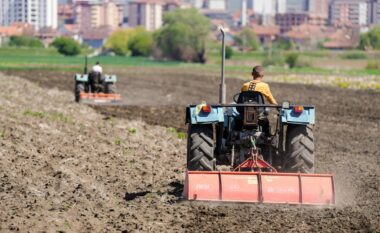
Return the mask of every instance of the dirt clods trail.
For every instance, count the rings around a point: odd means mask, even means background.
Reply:
[[[0,231],[36,232],[40,231],[89,232],[301,232],[380,232],[380,143],[379,139],[380,109],[380,93],[298,85],[271,84],[272,91],[278,100],[294,100],[299,103],[309,103],[317,105],[317,124],[315,128],[317,173],[333,172],[335,178],[338,203],[334,208],[319,208],[304,206],[239,204],[196,202],[187,202],[180,199],[186,156],[186,140],[181,139],[169,126],[185,131],[183,111],[185,104],[199,101],[202,97],[214,102],[218,98],[216,89],[217,77],[185,74],[181,78],[170,72],[132,70],[121,79],[121,91],[131,104],[125,107],[93,108],[73,103],[72,88],[72,73],[62,73],[55,77],[49,72],[17,74],[25,79],[0,76],[0,88],[9,92],[0,92]],[[229,97],[240,87],[242,80],[228,79]],[[133,102],[131,95],[137,97],[139,92],[145,93]],[[52,85],[48,76],[57,81],[57,86]],[[164,105],[165,99],[169,99],[169,105]],[[149,91],[157,96],[148,95]]]
[[[158,216],[164,219],[162,223],[153,224],[155,230],[164,231],[172,218],[171,213],[167,214],[159,210],[170,206],[177,198],[175,191],[182,176],[183,158],[185,149],[182,140],[178,139],[176,134],[168,132],[166,128],[155,126],[149,126],[140,121],[130,121],[106,118],[88,107],[72,103],[71,93],[54,90],[44,90],[32,83],[18,78],[0,76],[0,87],[9,91],[0,93],[0,203],[0,232],[8,231],[33,232],[43,231],[52,232],[59,230],[70,232],[92,232],[134,229],[142,217],[135,214],[129,203],[134,203],[136,211],[147,211],[147,208],[138,204],[142,200],[147,200],[152,207],[151,211],[162,212]],[[145,224],[143,229],[150,229]],[[151,203],[157,202],[156,206]]]

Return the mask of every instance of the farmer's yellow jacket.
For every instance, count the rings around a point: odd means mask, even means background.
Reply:
[[[242,86],[241,91],[256,91],[261,93],[266,99],[270,104],[277,104],[277,103],[271,92],[268,84],[260,81],[258,80],[253,80],[251,81],[246,83]]]

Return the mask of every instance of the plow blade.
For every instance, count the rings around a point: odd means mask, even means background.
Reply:
[[[301,204],[316,205],[331,205],[335,204],[335,200],[334,183],[332,175],[326,174],[312,174],[290,173],[248,172],[214,172],[192,171],[187,170],[183,196],[188,200],[213,201],[240,202],[267,203]]]
[[[81,92],[80,95],[80,102],[90,104],[109,104],[116,103],[114,104],[120,103],[122,99],[120,94],[108,93],[89,93]]]

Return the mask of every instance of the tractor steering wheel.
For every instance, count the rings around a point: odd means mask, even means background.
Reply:
[[[240,93],[238,93],[233,96],[233,101],[236,103],[238,103],[238,100]]]

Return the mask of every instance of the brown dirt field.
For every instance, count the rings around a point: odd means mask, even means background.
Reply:
[[[72,103],[73,97],[67,90],[73,90],[73,75],[68,73],[38,72],[12,72],[39,84],[42,88],[19,78],[8,79],[1,78],[0,86],[10,91],[0,93],[0,130],[1,134],[0,141],[0,198],[1,204],[0,215],[1,231],[17,231],[116,232],[277,232],[380,232],[380,166],[379,139],[380,107],[380,93],[301,85],[271,84],[272,91],[278,100],[292,100],[296,102],[317,105],[316,148],[317,172],[332,172],[336,178],[337,206],[328,208],[319,208],[304,206],[240,204],[193,202],[182,201],[180,197],[185,163],[186,141],[177,139],[176,134],[159,125],[185,130],[184,121],[184,105],[205,99],[216,103],[218,78],[204,73],[188,72],[178,75],[173,70],[132,68],[117,74],[120,78],[119,89],[125,98],[125,106],[92,108]],[[229,98],[238,91],[242,80],[228,79]],[[45,114],[35,114],[35,110]]]

